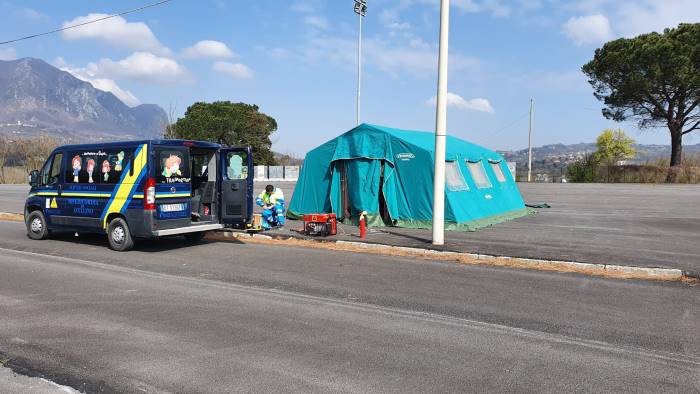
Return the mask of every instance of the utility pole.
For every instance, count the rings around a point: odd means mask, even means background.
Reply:
[[[529,121],[528,147],[528,182],[532,181],[531,175],[532,171],[532,134],[533,124],[534,102],[534,98],[531,98],[530,102]]]
[[[435,156],[434,169],[433,210],[432,235],[432,245],[444,245],[444,214],[445,192],[445,156],[446,144],[447,100],[448,55],[449,12],[450,0],[441,0],[440,17],[439,51],[438,68],[438,78],[436,112],[436,124],[434,158]]]
[[[366,15],[367,7],[366,0],[355,0],[354,8],[354,12],[358,14],[359,20],[358,50],[358,67],[357,74],[358,78],[357,83],[356,114],[356,124],[359,125],[360,123],[361,97],[361,87],[362,65],[362,25],[363,19]]]

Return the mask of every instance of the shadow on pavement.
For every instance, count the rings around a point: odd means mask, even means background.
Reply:
[[[197,243],[190,243],[180,236],[173,236],[154,239],[137,239],[134,246],[133,251],[145,252],[150,253],[181,249],[200,245],[213,244],[222,242],[244,244],[240,240],[233,239],[222,241],[214,239],[204,239]],[[109,250],[109,245],[106,236],[101,234],[81,233],[77,237],[73,233],[64,232],[66,233],[52,233],[49,239],[55,241],[101,247]]]

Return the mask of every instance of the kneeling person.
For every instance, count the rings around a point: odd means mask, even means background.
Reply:
[[[256,199],[256,203],[263,208],[261,224],[264,230],[270,229],[274,226],[283,226],[285,222],[284,196],[282,190],[271,185],[267,185],[265,189]]]

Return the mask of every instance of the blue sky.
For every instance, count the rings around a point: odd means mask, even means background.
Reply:
[[[176,0],[161,6],[81,28],[0,47],[0,59],[39,57],[105,90],[112,91],[129,104],[156,103],[180,116],[195,101],[227,100],[254,103],[278,121],[279,129],[273,138],[275,151],[299,154],[355,126],[357,16],[352,11],[353,0],[260,0],[254,1]],[[606,127],[622,127],[641,143],[668,143],[667,130],[637,130],[634,124],[619,124],[605,120],[579,67],[591,59],[595,49],[607,40],[700,21],[700,0],[577,0],[452,0],[451,15],[448,132],[494,149],[518,149],[527,146],[527,115],[530,97],[535,97],[535,144],[590,142]],[[368,14],[364,21],[364,69],[362,121],[402,128],[433,130],[435,114],[431,101],[436,91],[438,0],[368,0]],[[150,1],[0,1],[0,41],[43,31],[142,6]],[[687,135],[685,143],[700,143],[699,135]]]

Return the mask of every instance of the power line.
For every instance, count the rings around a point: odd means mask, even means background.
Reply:
[[[116,17],[141,11],[145,9],[161,5],[169,2],[173,0],[163,0],[157,2],[145,5],[138,8],[111,15],[74,25],[68,26],[50,31],[18,38],[6,41],[0,42],[0,45],[3,45],[20,41],[38,37],[47,35],[71,29],[90,24]]]
[[[493,131],[490,133],[488,134],[495,134],[500,132],[514,125],[518,122],[522,120],[524,118],[529,115],[529,112],[527,112],[523,114],[510,123],[502,127],[497,130]]]

